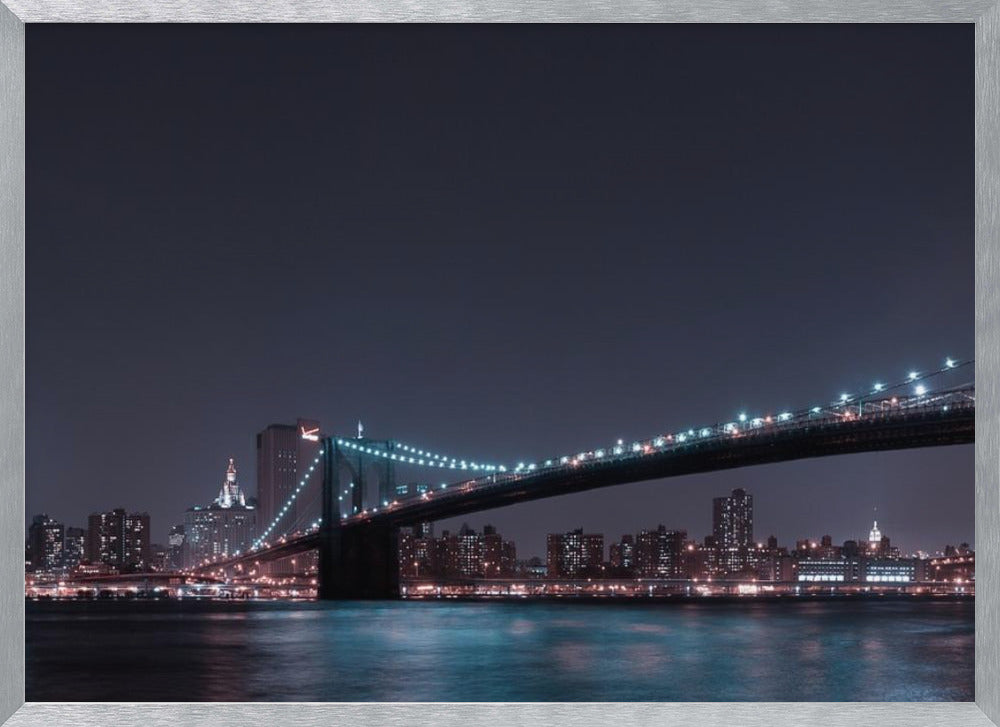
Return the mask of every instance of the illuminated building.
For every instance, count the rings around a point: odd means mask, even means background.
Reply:
[[[516,552],[512,542],[505,542],[492,525],[486,525],[483,529],[481,550],[482,556],[482,570],[484,577],[499,577],[513,574],[516,557]]]
[[[71,527],[66,527],[64,537],[62,567],[68,571],[75,569],[86,557],[85,553],[87,532],[85,528]]]
[[[962,544],[966,547],[957,550],[952,546],[948,546],[945,550],[945,557],[931,558],[926,564],[926,579],[939,582],[975,583],[975,553],[969,549],[967,544]]]
[[[753,544],[753,497],[743,489],[737,488],[727,497],[718,497],[713,499],[713,537],[717,548],[718,568],[721,573],[737,573],[748,567],[748,550]]]
[[[172,570],[170,559],[169,548],[161,544],[152,544],[150,547],[150,554],[149,571],[166,572]]]
[[[564,534],[548,534],[547,539],[547,573],[549,577],[567,577],[571,578],[586,575],[601,575],[603,562],[603,534],[585,534],[581,528]]]
[[[918,559],[889,559],[863,557],[859,558],[827,559],[804,558],[797,561],[796,581],[806,583],[852,583],[876,586],[881,585],[894,585],[924,581],[926,577],[926,562]]]
[[[482,542],[478,534],[467,525],[463,524],[459,531],[458,538],[458,548],[457,552],[458,572],[464,576],[474,576],[481,575],[482,553]]]
[[[683,574],[682,553],[687,535],[685,530],[667,530],[662,524],[655,530],[641,530],[636,539],[635,558],[637,575],[646,578],[680,578]]]
[[[36,572],[49,572],[59,569],[63,564],[64,526],[45,514],[35,515],[28,531],[28,537],[31,556],[30,562],[32,569]]]
[[[796,580],[805,583],[857,583],[862,579],[861,562],[857,559],[822,559],[809,557],[797,559],[795,572]]]
[[[692,540],[683,544],[681,555],[681,570],[683,577],[688,578],[702,580],[714,574],[712,563],[714,555],[714,550],[707,547],[702,547]]]
[[[616,543],[611,543],[609,547],[609,560],[613,575],[620,577],[626,577],[630,576],[634,573],[635,565],[635,545],[634,536],[627,534],[622,536],[621,540]]]
[[[913,559],[874,559],[866,558],[861,561],[862,580],[868,585],[911,583],[925,580],[924,561]]]
[[[186,511],[181,544],[183,565],[186,569],[216,558],[229,557],[247,549],[252,545],[256,529],[256,509],[245,503],[245,498],[237,480],[237,472],[234,460],[230,457],[224,481],[218,496],[209,507],[192,507]]]
[[[437,545],[431,534],[418,527],[412,532],[406,528],[401,529],[399,543],[399,554],[400,574],[404,577],[427,577],[440,573]]]
[[[318,421],[300,418],[295,425],[272,424],[256,436],[257,496],[256,500],[257,520],[262,530],[280,516],[282,525],[277,532],[283,532],[293,524],[307,526],[321,516],[321,497],[289,499],[298,486],[305,478],[309,467],[317,457],[320,449],[320,425]],[[262,570],[273,575],[287,575],[296,570],[290,557],[263,566]],[[298,556],[298,570],[309,570],[318,563],[317,552],[313,552]],[[287,508],[281,516],[283,507]]]
[[[167,547],[168,551],[168,561],[170,570],[179,570],[183,568],[183,544],[185,540],[185,524],[177,524],[171,527],[168,537]]]
[[[400,573],[402,577],[441,577],[490,578],[511,576],[515,573],[516,551],[514,543],[503,539],[493,526],[486,525],[481,534],[464,524],[456,536],[445,530],[441,538],[434,540],[431,524],[422,524],[410,532],[407,528],[401,531],[399,543]]]
[[[539,579],[547,577],[547,568],[539,556],[534,556],[526,560],[517,561],[515,568],[517,574],[531,579]]]
[[[796,561],[786,552],[768,549],[765,554],[757,563],[755,569],[758,578],[763,581],[784,582],[790,582],[796,580]]]
[[[88,519],[87,540],[87,557],[91,564],[104,563],[120,572],[141,572],[147,568],[149,556],[149,543],[150,521],[148,513],[127,513],[124,509],[118,508],[108,512],[90,514]]]
[[[123,552],[123,562],[126,570],[141,571],[148,570],[150,561],[150,519],[148,513],[132,513],[125,516],[123,524],[124,537],[122,542]]]
[[[869,534],[869,544],[872,549],[875,549],[881,542],[882,535],[878,527],[877,520],[875,520]]]
[[[245,508],[247,504],[243,493],[237,481],[237,474],[234,459],[230,456],[225,479],[221,487],[220,492],[215,502],[220,507],[226,509],[236,506]]]
[[[320,423],[314,420],[298,419],[296,425],[272,424],[258,434],[256,439],[257,461],[257,504],[258,517],[263,526],[272,522],[286,504],[288,508],[283,517],[283,522],[292,523],[303,521],[311,522],[320,516],[320,498],[314,498],[311,506],[300,503],[299,499],[289,500],[300,482],[304,480],[309,467],[317,457],[320,447],[319,439]],[[309,502],[308,497],[301,502]]]

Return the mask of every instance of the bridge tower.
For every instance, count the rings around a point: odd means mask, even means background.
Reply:
[[[339,494],[344,491],[341,475],[345,470],[351,474],[354,484],[351,499],[352,512],[359,512],[365,508],[366,474],[369,470],[365,454],[356,449],[346,449],[339,444],[337,438],[328,437],[323,440],[322,514],[319,552],[318,595],[322,600],[396,598],[399,594],[398,543],[399,530],[396,526],[361,523],[342,525]],[[380,456],[379,469],[379,506],[394,495],[395,474],[392,460]],[[368,448],[392,451],[394,443],[360,439],[354,444],[363,443]]]

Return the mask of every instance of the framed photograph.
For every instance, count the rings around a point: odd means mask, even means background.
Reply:
[[[372,3],[340,9],[309,3],[0,3],[0,485],[3,489],[0,724],[191,724],[562,723],[988,725],[1000,724],[1000,449],[997,412],[1000,167],[1000,11],[997,1],[811,4],[649,3]]]

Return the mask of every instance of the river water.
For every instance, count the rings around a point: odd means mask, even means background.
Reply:
[[[199,602],[187,601],[27,602],[27,701],[578,701],[711,701],[774,700],[873,701],[974,700],[974,603],[893,600],[837,601],[638,603],[392,601],[388,602]]]

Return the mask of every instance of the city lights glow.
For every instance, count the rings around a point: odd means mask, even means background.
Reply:
[[[844,392],[839,395],[839,403],[858,402],[847,410],[839,405],[826,410],[817,405],[808,409],[751,417],[745,412],[738,413],[738,421],[747,425],[745,430],[733,422],[689,429],[672,434],[660,434],[650,438],[632,441],[627,447],[621,438],[614,445],[543,460],[543,464],[518,462],[509,474],[506,466],[448,457],[398,442],[374,443],[368,440],[334,439],[335,443],[344,449],[371,457],[420,466],[480,472],[471,480],[449,490],[447,483],[441,483],[439,489],[447,500],[483,488],[497,487],[516,482],[530,482],[535,474],[553,469],[595,464],[613,464],[617,458],[641,458],[685,447],[692,438],[702,442],[746,436],[760,436],[815,422],[846,423],[869,416],[884,415],[890,405],[903,416],[909,408],[938,404],[936,411],[949,412],[963,393],[948,389],[935,393],[923,382],[934,376],[972,363],[972,361],[958,361],[948,357],[940,370],[922,374],[911,370],[906,380],[896,384],[875,383],[871,390],[857,394]],[[279,541],[289,534],[277,535],[277,528],[294,508],[294,503],[307,485],[322,457],[317,457],[308,467],[302,480],[252,546],[253,551],[268,546],[276,537]],[[380,506],[382,510],[402,508],[429,500],[430,491],[423,491],[419,498],[390,503],[383,499]],[[918,380],[910,397],[900,390],[888,399],[873,398],[870,394],[894,392]],[[352,518],[369,517],[379,512],[379,507],[361,510],[355,505]],[[318,430],[303,429],[301,435],[318,435]],[[349,489],[337,498],[342,502]],[[350,490],[355,490],[355,483],[350,482]],[[974,394],[969,400],[974,404]]]

